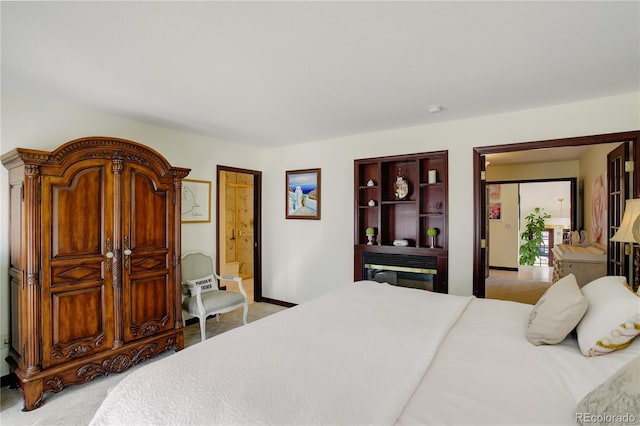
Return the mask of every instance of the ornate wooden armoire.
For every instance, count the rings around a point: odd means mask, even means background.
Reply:
[[[181,308],[180,267],[181,244],[180,233],[182,179],[189,173],[189,169],[173,167],[157,152],[136,142],[106,137],[90,137],[71,141],[50,152],[27,149],[16,149],[1,156],[2,163],[9,170],[10,272],[10,353],[7,360],[23,388],[25,410],[37,409],[43,402],[44,393],[60,391],[67,386],[86,382],[98,376],[124,371],[139,362],[169,348],[182,349],[184,345]]]

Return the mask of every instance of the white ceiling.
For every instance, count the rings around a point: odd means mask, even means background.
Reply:
[[[391,129],[584,100],[640,90],[640,2],[597,1],[579,2],[406,2],[394,1],[242,2],[1,2],[2,91],[12,95],[54,99],[234,142],[270,147],[373,131]],[[442,105],[443,111],[434,115],[428,112],[430,105]]]

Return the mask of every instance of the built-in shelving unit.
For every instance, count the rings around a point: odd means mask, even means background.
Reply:
[[[448,151],[438,151],[434,152],[354,160],[355,182],[355,225],[354,229],[355,253],[354,267],[356,280],[363,279],[363,252],[394,253],[416,256],[437,257],[438,272],[434,290],[447,292],[446,282],[448,250],[448,230],[447,225]],[[395,184],[400,176],[409,187],[406,196],[398,198],[395,191]],[[368,245],[367,228],[373,228],[375,235],[373,243]],[[434,228],[437,233],[432,245],[432,239],[426,231],[430,228]],[[404,241],[408,244],[403,247],[395,246],[393,241]]]

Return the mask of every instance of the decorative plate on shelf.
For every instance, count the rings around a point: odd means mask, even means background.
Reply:
[[[409,245],[408,240],[404,239],[400,239],[398,240],[394,240],[393,243],[394,246],[405,247]]]
[[[397,200],[401,200],[405,199],[409,192],[409,185],[408,181],[399,175],[394,183],[394,194]]]

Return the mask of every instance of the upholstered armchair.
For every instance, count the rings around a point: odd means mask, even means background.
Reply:
[[[202,342],[206,339],[206,319],[213,314],[219,321],[219,315],[243,307],[243,324],[247,324],[247,315],[248,309],[247,296],[242,282],[242,278],[237,276],[219,276],[214,271],[212,255],[198,251],[190,251],[183,254],[181,267],[182,273],[182,284],[185,296],[182,305],[183,311],[199,319]],[[220,280],[227,281],[234,281],[238,283],[239,292],[220,290],[219,285]]]

